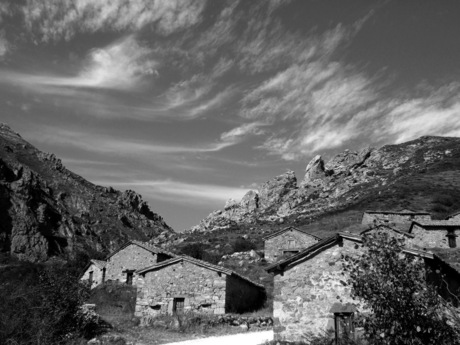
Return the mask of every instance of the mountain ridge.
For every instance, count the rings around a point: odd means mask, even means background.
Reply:
[[[396,184],[408,177],[433,172],[437,170],[446,171],[450,169],[458,172],[460,168],[460,138],[452,137],[424,136],[405,143],[384,146],[378,149],[368,146],[358,151],[347,150],[332,157],[329,161],[325,162],[320,155],[315,156],[307,165],[303,179],[299,183],[294,172],[288,171],[264,183],[256,190],[249,190],[239,202],[229,199],[222,210],[214,211],[198,224],[187,231],[189,233],[231,229],[243,224],[249,225],[264,221],[283,224],[295,218],[296,223],[306,223],[322,215],[357,205],[386,193]]]
[[[0,251],[28,261],[45,261],[53,257],[74,258],[79,252],[89,256],[100,256],[114,249],[129,239],[148,241],[158,237],[167,238],[174,235],[174,230],[157,214],[153,212],[139,194],[131,190],[122,192],[109,187],[98,186],[65,168],[61,161],[53,154],[42,152],[23,139],[20,135],[4,124],[0,124]]]

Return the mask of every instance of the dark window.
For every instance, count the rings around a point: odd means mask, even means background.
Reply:
[[[126,284],[128,285],[132,285],[133,281],[133,272],[128,271],[127,274]]]
[[[457,247],[456,243],[456,239],[457,235],[456,236],[455,231],[449,231],[447,235],[448,239],[448,243],[450,248],[455,248]]]
[[[106,275],[106,268],[103,268],[102,273],[102,283],[106,282],[105,281]]]
[[[89,274],[89,279],[88,279],[90,284],[92,285],[93,281],[93,271],[90,271]]]
[[[183,298],[174,298],[173,301],[173,313],[178,314],[182,314],[184,311],[184,305],[185,299]]]
[[[335,344],[340,345],[347,344],[349,340],[354,340],[354,332],[353,313],[334,313],[335,329]]]

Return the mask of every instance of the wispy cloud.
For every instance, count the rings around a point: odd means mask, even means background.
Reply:
[[[201,21],[201,15],[206,4],[206,0],[146,0],[126,1],[122,0],[102,1],[74,0],[50,0],[46,1],[36,0],[28,0],[22,8],[25,22],[31,33],[38,33],[44,41],[58,40],[63,38],[68,40],[79,32],[85,32],[135,30],[139,30],[150,24],[158,33],[167,34],[189,27]]]
[[[92,50],[88,55],[81,69],[76,76],[40,75],[27,74],[23,73],[3,72],[4,75],[3,82],[10,81],[14,83],[18,83],[29,88],[38,88],[37,92],[46,92],[43,87],[55,88],[48,93],[58,93],[63,92],[60,87],[81,88],[101,88],[127,90],[131,90],[139,84],[145,76],[153,74],[157,63],[152,57],[150,49],[140,46],[133,36],[129,36],[116,41],[106,47]]]
[[[208,204],[215,205],[216,202],[223,203],[230,198],[237,200],[241,199],[247,191],[246,188],[223,186],[219,185],[197,184],[183,182],[170,180],[142,180],[127,182],[112,182],[103,180],[94,182],[105,185],[120,186],[126,188],[135,188],[140,191],[143,195],[156,200],[168,200],[183,204]]]
[[[151,157],[152,154],[165,155],[173,154],[217,152],[227,147],[234,145],[236,141],[217,141],[209,143],[184,145],[178,145],[174,143],[157,143],[150,141],[146,141],[131,139],[126,139],[92,133],[88,131],[70,130],[60,128],[44,127],[31,132],[28,137],[37,142],[44,142],[62,146],[76,148],[88,152],[102,154],[108,154],[117,156],[142,157]]]

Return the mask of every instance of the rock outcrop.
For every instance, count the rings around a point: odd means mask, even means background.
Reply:
[[[325,163],[320,155],[316,156],[307,164],[304,177],[298,185],[294,172],[289,171],[263,183],[257,191],[249,191],[239,203],[233,200],[228,202],[223,210],[215,211],[190,230],[199,232],[225,228],[237,228],[239,224],[248,224],[260,221],[265,221],[283,223],[286,217],[309,218],[324,212],[333,211],[339,207],[345,207],[359,202],[365,197],[371,195],[384,186],[388,187],[399,180],[412,174],[423,172],[438,164],[452,160],[460,160],[460,138],[435,137],[427,136],[413,141],[397,145],[388,145],[378,149],[368,147],[356,152],[348,150],[338,154]]]
[[[110,187],[97,186],[66,169],[60,160],[53,155],[41,152],[24,140],[6,125],[0,125],[0,251],[28,261],[44,261],[53,257],[74,258],[80,251],[90,255],[96,252],[108,252],[130,239],[147,241],[161,235],[165,236],[173,235],[173,231],[158,214],[154,213],[140,195],[132,191],[119,192]]]

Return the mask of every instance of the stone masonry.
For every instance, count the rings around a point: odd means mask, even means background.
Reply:
[[[291,227],[275,233],[265,238],[264,246],[265,254],[265,259],[270,262],[278,261],[282,257],[290,252],[291,253],[304,249],[318,242],[319,238],[295,228]]]
[[[227,312],[240,312],[256,310],[261,307],[265,299],[265,292],[263,287],[237,275],[233,271],[198,260],[186,257],[181,257],[166,261],[160,264],[139,271],[137,282],[138,294],[136,304],[136,317],[149,317],[161,314],[170,314],[174,312],[175,299],[183,302],[183,312],[192,312],[212,314],[223,314]]]
[[[103,272],[105,269],[105,262],[96,260],[91,260],[82,277],[81,276],[81,280],[85,281],[89,281],[92,277],[91,288],[97,287],[96,286],[103,283]]]
[[[133,272],[141,268],[147,267],[172,257],[172,255],[168,255],[160,252],[156,253],[143,247],[135,243],[129,243],[127,246],[115,252],[110,256],[108,257],[106,267],[106,280],[118,281],[122,283],[126,282],[127,276],[126,270],[133,271]],[[135,273],[134,274],[133,284],[136,280]]]
[[[138,294],[136,305],[136,316],[156,315],[173,312],[173,302],[174,298],[184,298],[184,307],[185,311],[198,311],[213,314],[225,314],[225,295],[226,279],[225,275],[219,273],[193,264],[188,262],[180,262],[160,269],[150,271],[139,277],[137,282]]]
[[[415,212],[407,210],[404,210],[399,212],[381,211],[367,211],[363,213],[362,224],[370,224],[374,223],[374,221],[390,223],[410,223],[413,221],[427,221],[431,220],[431,215],[427,213],[423,212]]]
[[[361,309],[361,305],[350,297],[351,289],[346,284],[347,277],[342,274],[341,255],[358,255],[360,251],[360,244],[347,240],[343,240],[343,246],[335,245],[321,252],[312,258],[297,265],[281,274],[276,274],[274,280],[274,324],[275,340],[295,342],[303,340],[303,336],[310,332],[317,334],[328,329],[334,329],[334,316],[330,309],[337,303],[344,305],[350,303]]]
[[[414,222],[411,227],[409,231],[414,237],[413,243],[420,248],[449,248],[449,241],[447,236],[449,232],[448,228],[456,236],[460,231],[460,222],[456,229],[451,227],[443,226],[439,222],[439,225],[434,225],[434,222],[431,221],[432,225],[428,224],[422,224]]]

